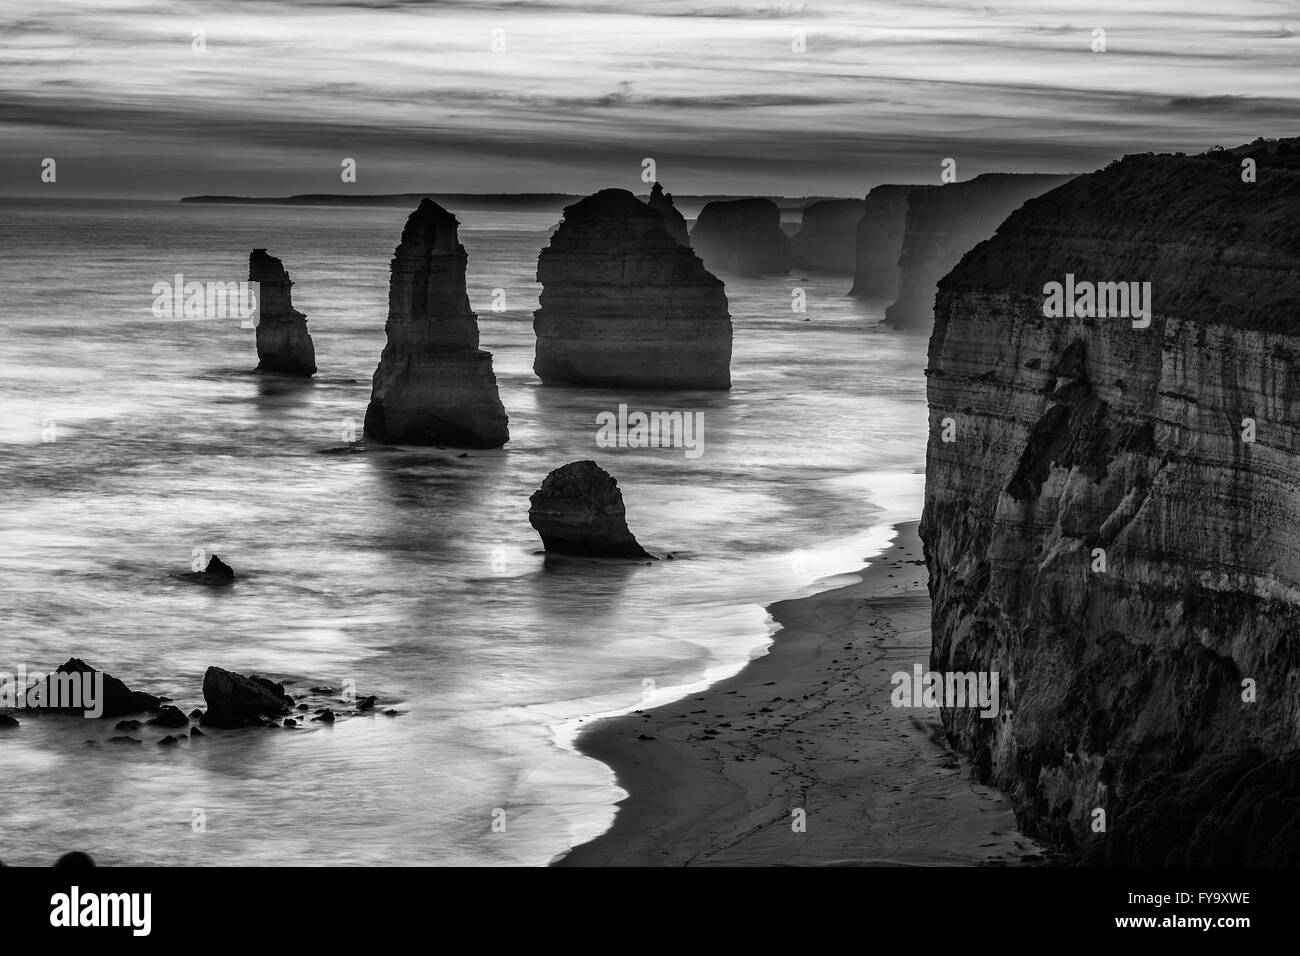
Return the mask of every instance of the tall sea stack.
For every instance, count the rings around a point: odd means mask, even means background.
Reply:
[[[457,237],[458,220],[436,203],[425,197],[409,217],[390,267],[389,313],[386,325],[387,341],[374,377],[371,401],[366,411],[364,429],[368,437],[390,444],[435,445],[476,448],[500,447],[508,441],[508,420],[498,392],[490,353],[480,349],[477,317],[470,309],[465,282],[467,254]]]
[[[293,308],[291,298],[292,282],[280,259],[268,255],[265,249],[254,249],[249,256],[249,282],[259,282],[256,344],[259,362],[256,370],[306,376],[311,376],[317,371],[313,343],[307,327],[306,316]]]
[[[1072,176],[1029,174],[985,174],[968,181],[928,187],[913,187],[909,193],[905,232],[899,263],[900,273],[898,298],[886,311],[886,324],[898,329],[927,332],[933,327],[936,283],[954,267],[964,254],[979,242],[990,237],[1007,216],[1026,201],[1068,181]]]
[[[659,211],[664,218],[665,226],[669,234],[683,246],[690,247],[689,231],[685,219],[675,206],[671,194],[666,194],[659,183],[654,182],[649,199],[649,205]]]
[[[855,231],[855,249],[854,281],[849,295],[860,298],[880,298],[892,300],[897,296],[899,283],[899,261],[902,250],[908,206],[908,195],[915,186],[887,184],[874,187],[866,196],[863,211]]]
[[[662,214],[624,189],[605,189],[565,208],[563,221],[539,256],[537,278],[543,286],[534,321],[537,340],[534,370],[543,383],[580,386],[661,389],[729,389],[732,330],[723,283],[707,271],[697,255],[669,235]]]
[[[863,200],[843,199],[813,202],[803,210],[801,227],[792,240],[792,256],[794,265],[806,270],[845,275],[853,274],[855,265],[857,227],[863,215],[865,204]]]
[[[692,245],[709,270],[716,272],[771,274],[787,274],[791,265],[791,240],[782,228],[779,207],[769,199],[761,198],[708,202],[701,211],[691,234]]]
[[[942,712],[950,739],[969,756],[980,777],[1010,793],[1025,832],[1057,841],[1085,862],[1133,865],[1300,865],[1300,495],[1300,139],[1188,156],[1136,154],[1028,202],[940,282],[927,376],[931,425],[922,526],[933,604],[932,670],[1000,673],[1002,713],[989,719],[968,708]],[[1065,316],[1043,294],[1048,283],[1072,284],[1077,295]],[[1150,282],[1151,318],[1131,313]],[[1245,159],[1257,162],[1257,181],[1242,181]]]

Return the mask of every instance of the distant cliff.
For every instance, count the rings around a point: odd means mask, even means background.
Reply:
[[[874,187],[867,195],[855,231],[854,282],[849,294],[861,298],[883,298],[892,300],[897,294],[899,282],[899,261],[902,249],[907,212],[908,195],[915,186],[886,184]]]
[[[710,271],[728,273],[783,274],[789,271],[791,264],[791,241],[782,228],[780,207],[772,200],[760,198],[709,202],[700,212],[690,236],[692,246]]]
[[[968,181],[928,187],[915,187],[909,192],[905,232],[899,261],[900,271],[898,297],[886,311],[886,323],[896,328],[926,332],[931,328],[934,312],[936,285],[976,243],[990,237],[1005,218],[1028,199],[1041,194],[1069,180],[1070,176],[1027,174],[985,174]]]
[[[803,269],[845,275],[852,274],[855,266],[857,229],[866,205],[862,200],[845,199],[823,201],[811,204],[803,210],[801,227],[792,240],[793,264]]]
[[[1191,156],[1135,155],[1029,201],[940,282],[927,374],[930,424],[923,534],[933,603],[933,670],[999,672],[1003,713],[991,719],[967,709],[945,709],[944,726],[982,778],[1010,793],[1026,833],[1052,839],[1087,862],[1122,864],[1300,864],[1300,309],[1300,139]],[[1080,283],[1151,283],[1152,317],[1095,316]],[[1044,287],[1069,276],[1078,296],[1074,316],[1046,317]],[[1258,162],[1257,182],[1242,181],[1245,158]]]

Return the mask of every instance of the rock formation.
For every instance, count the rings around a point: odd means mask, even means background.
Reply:
[[[625,190],[608,188],[567,207],[562,224],[538,258],[537,278],[543,287],[534,322],[537,339],[534,371],[544,383],[596,387],[729,389],[732,330],[723,283],[707,271],[695,253],[669,236],[662,214]]]
[[[684,218],[674,205],[671,194],[665,194],[659,182],[654,182],[648,204],[660,212],[663,217],[667,231],[678,243],[689,248],[690,244],[689,232]]]
[[[692,245],[710,271],[717,272],[770,274],[786,274],[791,267],[791,241],[781,226],[780,211],[775,203],[764,197],[710,202],[701,210],[691,234]]]
[[[1070,180],[1070,176],[1027,174],[985,174],[968,181],[928,187],[915,187],[909,192],[905,233],[899,262],[900,272],[898,298],[886,311],[886,324],[899,329],[927,332],[932,328],[937,282],[955,266],[962,256],[979,242],[992,236],[999,225],[1022,203]]]
[[[387,341],[374,377],[372,395],[364,420],[364,434],[382,443],[480,448],[502,447],[508,440],[508,420],[499,396],[490,353],[480,349],[477,316],[470,310],[465,281],[467,254],[457,238],[458,220],[443,208],[426,197],[408,219],[391,264]]]
[[[161,704],[161,698],[143,692],[131,690],[124,682],[105,672],[102,676],[102,697],[98,702],[101,718],[121,717],[130,714],[157,710]],[[86,694],[94,694],[99,690],[94,686],[97,681],[92,675],[101,674],[95,668],[78,658],[71,658],[56,669],[55,675],[87,675],[89,683],[83,678],[80,683],[81,701],[86,703]],[[27,689],[29,703],[33,700],[32,693],[38,693],[42,702],[67,702],[59,696],[68,690],[64,680],[57,678],[60,687],[51,687],[51,677],[47,676]],[[48,708],[48,704],[43,704],[41,708],[59,711],[83,712],[96,708],[78,707],[60,707]]]
[[[593,461],[584,460],[570,463],[552,471],[530,498],[529,521],[541,537],[546,552],[615,558],[654,558],[638,544],[627,525],[623,500],[616,480]]]
[[[238,727],[260,722],[260,718],[279,717],[289,712],[294,701],[284,692],[282,685],[257,676],[246,677],[211,665],[204,674],[203,693],[208,708],[201,721],[205,726]]]
[[[813,202],[803,210],[801,227],[792,240],[792,256],[794,265],[806,270],[845,275],[853,274],[855,265],[857,228],[865,210],[864,200],[844,199]]]
[[[180,579],[211,586],[225,586],[233,583],[235,576],[233,569],[216,555],[211,555],[203,571],[194,571],[171,575]]]
[[[908,195],[915,186],[886,184],[874,187],[866,196],[863,211],[855,230],[855,253],[854,282],[849,295],[860,298],[880,298],[892,300],[897,296],[899,281],[899,261],[902,250],[908,204]]]
[[[943,711],[951,741],[969,756],[980,778],[1010,793],[1025,832],[1056,841],[1085,862],[1143,865],[1300,864],[1300,495],[1300,319],[1300,139],[1191,156],[1134,155],[1028,202],[940,282],[927,374],[931,427],[922,525],[933,600],[933,670],[999,672],[1003,713],[989,720],[966,708]],[[1115,317],[1116,290],[1105,294],[1110,316],[1090,317],[1081,291],[1075,318],[1044,315],[1045,286],[1071,275],[1078,282],[1152,283],[1153,318]],[[1258,183],[1241,179],[1246,157],[1258,162]]]
[[[259,282],[256,343],[259,360],[257,370],[307,376],[316,373],[314,346],[306,322],[306,316],[293,308],[291,300],[292,282],[280,259],[268,255],[265,249],[254,249],[249,258],[249,282]]]

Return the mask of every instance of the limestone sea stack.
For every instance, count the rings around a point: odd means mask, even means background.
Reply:
[[[732,329],[723,282],[708,272],[696,254],[671,237],[659,212],[624,189],[605,189],[565,208],[563,222],[539,257],[536,277],[543,287],[533,323],[537,338],[534,371],[544,384],[651,389],[729,389]]]
[[[874,187],[866,196],[863,211],[855,230],[855,251],[854,282],[849,294],[858,298],[880,298],[892,301],[897,295],[899,282],[899,260],[901,255],[908,207],[908,195],[914,187],[910,185],[885,184]]]
[[[476,448],[500,447],[508,441],[508,420],[498,392],[490,353],[480,349],[477,316],[470,310],[465,281],[467,254],[457,237],[458,219],[427,197],[409,217],[391,264],[387,341],[373,379],[372,396],[365,415],[364,430],[367,437],[389,444],[431,445]]]
[[[292,282],[280,259],[268,255],[265,249],[253,249],[249,259],[249,282],[259,282],[256,344],[259,361],[257,370],[311,377],[317,370],[313,342],[307,327],[306,316],[293,308],[291,298]]]
[[[691,235],[692,245],[710,271],[743,274],[786,274],[791,268],[791,241],[781,226],[780,209],[774,202],[765,198],[747,198],[738,200],[713,201],[706,204],[699,214]]]
[[[815,201],[803,210],[801,227],[792,240],[792,257],[794,265],[806,270],[843,275],[853,274],[855,265],[857,227],[864,213],[865,201],[856,199]]]
[[[610,558],[654,558],[639,545],[628,528],[623,500],[617,481],[593,461],[584,460],[569,463],[551,472],[530,499],[529,521],[541,537],[546,552]]]
[[[895,328],[928,333],[933,324],[936,285],[973,246],[991,236],[1006,217],[1026,201],[1068,181],[1072,176],[1036,174],[985,174],[968,181],[928,187],[915,187],[909,192],[905,232],[899,263],[900,271],[898,298],[886,311],[886,324]]]
[[[1198,155],[1133,155],[1028,202],[940,282],[927,376],[931,424],[922,525],[933,603],[933,671],[999,672],[1002,712],[991,720],[963,707],[943,710],[945,728],[981,777],[1010,793],[1025,833],[1053,840],[1086,863],[1141,865],[1300,865],[1300,497],[1295,492],[1300,466],[1300,138]],[[1059,315],[1049,283],[1073,286],[1072,308]],[[1135,294],[1154,306],[1147,317],[1132,314]],[[1247,159],[1257,164],[1255,175],[1243,181]]]
[[[655,182],[652,187],[648,204],[660,212],[664,219],[665,226],[669,234],[683,246],[690,247],[689,233],[685,219],[675,206],[671,194],[666,194],[659,183]]]

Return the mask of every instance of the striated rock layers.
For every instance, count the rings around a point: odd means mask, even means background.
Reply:
[[[373,379],[372,395],[364,420],[365,435],[384,443],[482,448],[500,447],[508,441],[508,420],[499,396],[490,353],[480,349],[477,316],[470,310],[465,281],[467,254],[457,238],[458,220],[443,208],[426,197],[408,219],[391,264],[387,341]]]
[[[257,370],[307,376],[316,373],[314,345],[307,327],[306,316],[293,308],[291,300],[292,282],[280,259],[268,255],[265,249],[254,249],[249,258],[249,282],[259,282],[256,344],[259,361]]]
[[[846,199],[821,201],[810,204],[803,210],[801,227],[792,240],[792,257],[794,265],[807,270],[846,275],[853,274],[855,265],[857,228],[865,210],[864,200]]]
[[[534,321],[537,340],[534,371],[544,383],[597,387],[729,389],[732,330],[723,283],[707,271],[695,253],[669,236],[661,213],[621,189],[605,189],[566,208],[562,224],[538,258],[537,278],[543,287]]]
[[[791,241],[781,226],[780,211],[776,203],[764,198],[708,202],[700,212],[691,235],[692,245],[709,270],[716,272],[774,274],[786,274],[791,266]]]
[[[931,578],[935,671],[998,671],[1003,713],[989,720],[968,709],[944,709],[944,723],[954,744],[970,756],[979,776],[1011,794],[1025,832],[1055,840],[1086,862],[1121,864],[1300,864],[1300,405],[1300,139],[1191,156],[1133,155],[1027,203],[940,282],[927,374],[931,427],[922,533]],[[1044,286],[1069,274],[1079,282],[1152,282],[1153,316],[1148,327],[1122,316],[1044,318]],[[1258,162],[1258,182],[1241,181],[1244,158]]]
[[[660,212],[664,219],[665,227],[670,235],[683,246],[690,247],[689,233],[685,219],[675,206],[671,194],[665,194],[659,182],[654,182],[648,204]]]
[[[955,266],[962,256],[979,242],[993,235],[999,225],[1024,202],[1070,180],[1071,176],[1027,174],[985,174],[968,181],[928,187],[913,187],[909,194],[904,238],[899,260],[899,289],[897,299],[886,311],[886,324],[895,328],[927,332],[932,328],[937,282]]]
[[[529,521],[541,537],[546,552],[616,558],[653,558],[639,544],[628,528],[623,500],[616,480],[593,461],[585,460],[569,463],[551,472],[530,498]]]
[[[866,196],[863,212],[856,226],[854,243],[855,247],[854,282],[849,294],[861,298],[883,298],[891,300],[897,296],[899,281],[899,261],[902,249],[908,205],[908,195],[915,186],[886,184],[874,187]]]

